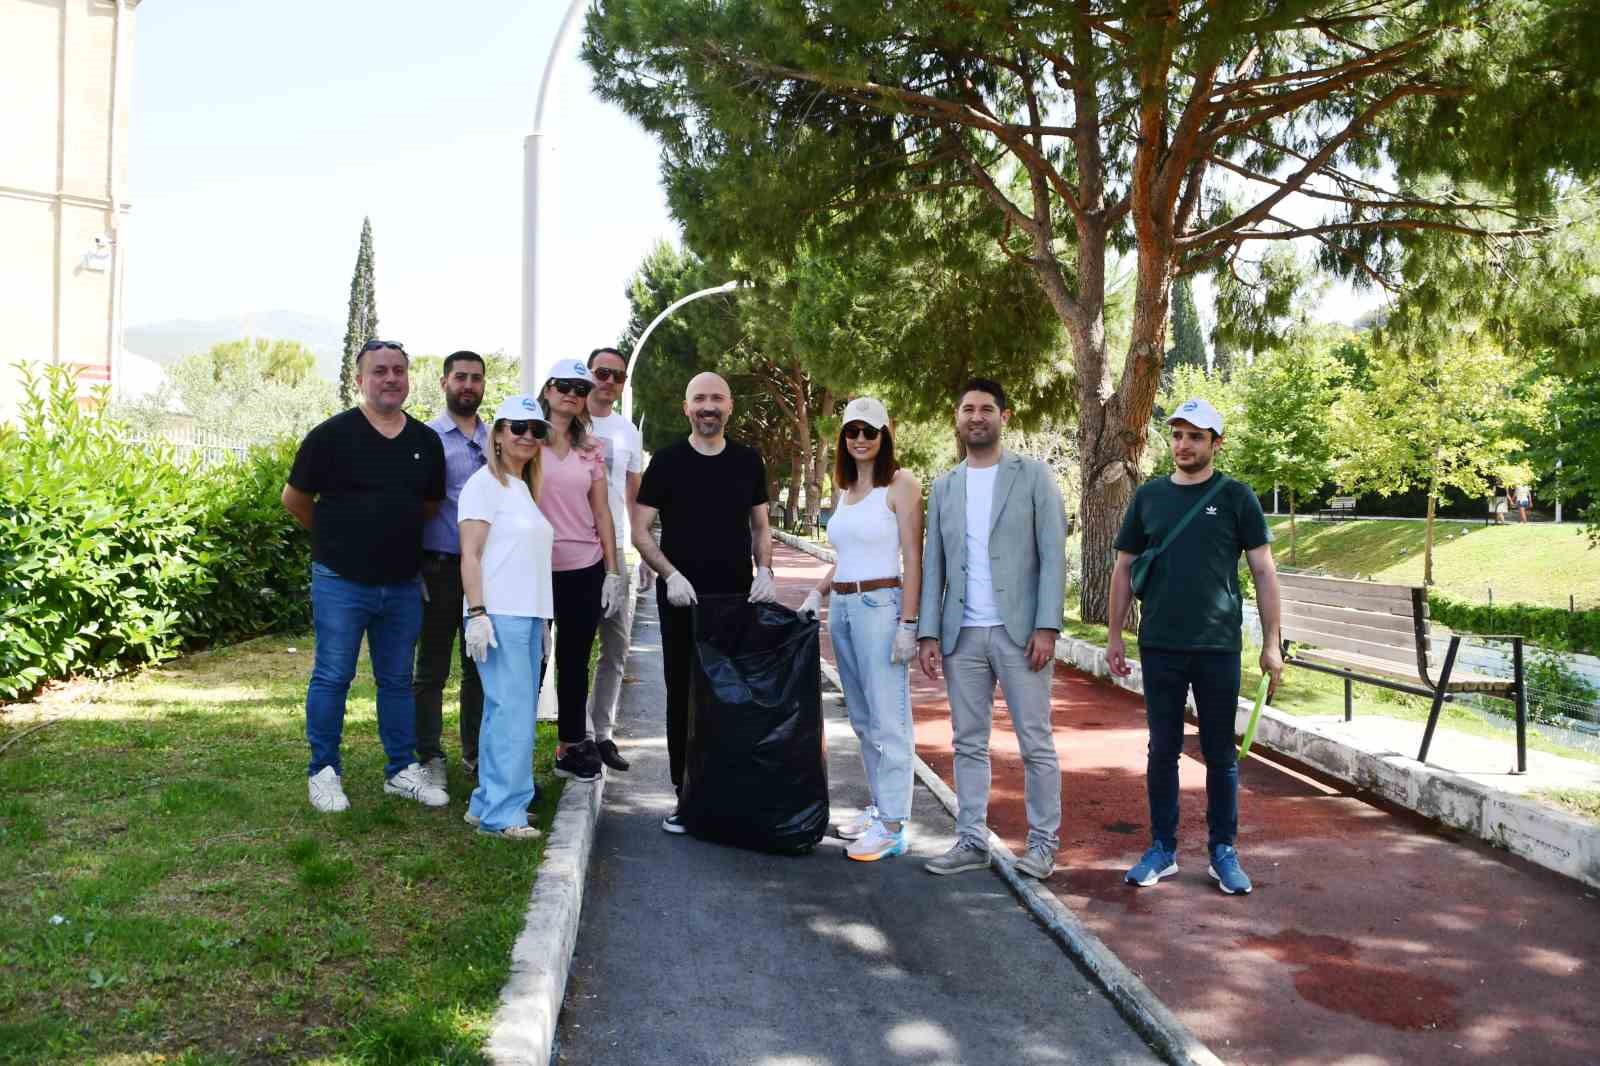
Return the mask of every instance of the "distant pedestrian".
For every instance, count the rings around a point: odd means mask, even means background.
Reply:
[[[1517,486],[1515,493],[1515,500],[1521,522],[1527,523],[1527,511],[1532,506],[1531,489],[1528,485]]]
[[[1209,872],[1225,894],[1248,894],[1253,887],[1237,856],[1238,774],[1234,732],[1240,686],[1242,599],[1237,577],[1238,559],[1243,552],[1253,577],[1263,635],[1260,665],[1275,687],[1282,674],[1279,590],[1266,519],[1253,491],[1216,470],[1213,463],[1224,442],[1222,416],[1204,399],[1185,401],[1168,420],[1175,471],[1141,485],[1129,505],[1114,545],[1117,551],[1109,603],[1108,666],[1117,677],[1130,676],[1122,630],[1134,595],[1134,561],[1145,551],[1158,551],[1140,590],[1139,654],[1150,735],[1147,764],[1147,789],[1153,844],[1125,876],[1128,883],[1148,887],[1176,871],[1179,788],[1178,760],[1182,750],[1187,693],[1192,689],[1197,709],[1201,750],[1206,764]]]
[[[360,404],[317,425],[302,441],[282,495],[283,506],[313,535],[311,595],[316,644],[313,669],[306,699],[310,803],[321,812],[343,811],[350,805],[342,787],[341,741],[348,689],[353,680],[363,637],[367,640],[377,691],[378,730],[387,758],[384,791],[435,807],[448,803],[447,791],[431,783],[416,760],[415,705],[411,687],[413,658],[422,622],[421,564],[423,524],[436,513],[445,492],[445,458],[438,434],[402,410],[409,393],[408,358],[399,342],[372,340],[356,355],[356,382],[361,394]]]
[[[485,700],[479,744],[478,786],[471,795],[465,820],[483,833],[513,840],[537,839],[541,832],[528,823],[528,809],[536,794],[532,770],[540,670],[554,612],[551,562],[555,531],[535,501],[541,492],[541,444],[550,430],[534,397],[518,394],[505,400],[497,407],[487,465],[468,480],[460,495],[461,582],[464,592],[465,640],[469,655],[480,664]]]
[[[617,568],[625,574],[625,549],[630,537],[629,516],[637,495],[642,470],[643,452],[641,432],[614,407],[627,379],[626,362],[614,348],[599,348],[590,353],[587,365],[594,377],[594,388],[587,400],[590,432],[603,448],[608,500],[615,538]],[[610,769],[627,772],[629,764],[619,751],[612,735],[631,637],[635,596],[630,582],[617,612],[605,616],[600,623],[600,652],[588,705],[589,735],[602,762]]]
[[[597,780],[603,765],[595,744],[587,735],[590,656],[601,619],[620,613],[628,594],[626,579],[622,576],[609,506],[603,447],[588,431],[586,402],[595,381],[583,362],[565,358],[554,365],[538,399],[551,430],[542,444],[542,487],[538,497],[539,508],[556,530],[552,558],[554,609],[556,686],[559,742],[554,771],[560,776],[587,782]]]
[[[697,375],[687,385],[683,410],[691,428],[690,436],[655,453],[641,480],[631,523],[633,544],[657,575],[657,601],[661,625],[670,775],[675,792],[681,792],[685,764],[693,646],[692,608],[700,594],[747,594],[750,602],[776,602],[765,466],[759,451],[726,438],[725,429],[734,408],[730,387],[720,375],[708,372]],[[687,832],[676,808],[661,822],[665,832],[679,835]],[[649,530],[659,514],[662,537],[658,545]]]
[[[915,657],[922,564],[922,504],[920,483],[914,474],[897,466],[888,414],[881,401],[865,396],[848,403],[836,449],[834,484],[842,493],[827,529],[837,562],[807,596],[799,612],[818,617],[823,595],[831,592],[829,634],[852,727],[858,737],[871,800],[859,817],[837,827],[849,858],[868,862],[905,853],[907,846],[905,827],[911,815],[914,741],[907,664]]]
[[[951,710],[958,809],[956,845],[925,865],[930,872],[949,875],[989,865],[987,816],[991,776],[989,746],[996,681],[1001,687],[1022,754],[1028,834],[1026,852],[1015,864],[1018,871],[1043,880],[1054,872],[1061,817],[1061,780],[1051,721],[1051,666],[1062,620],[1065,585],[1065,512],[1060,492],[1048,466],[1004,450],[1000,438],[1012,413],[1000,382],[975,377],[962,388],[955,411],[956,428],[967,459],[935,480],[929,496],[918,631],[920,666],[928,677],[937,678],[942,661]]]
[[[413,684],[416,707],[417,758],[432,785],[446,788],[447,766],[443,745],[443,692],[450,673],[452,654],[460,638],[459,732],[463,769],[475,774],[484,694],[475,662],[467,653],[463,637],[461,567],[457,505],[464,482],[485,465],[489,429],[477,415],[485,390],[485,362],[478,353],[461,349],[444,358],[440,382],[446,410],[426,425],[440,436],[445,458],[445,495],[438,512],[424,527],[422,573],[426,595]]]

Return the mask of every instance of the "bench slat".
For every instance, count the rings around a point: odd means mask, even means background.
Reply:
[[[1319,648],[1358,654],[1371,659],[1391,662],[1416,674],[1416,656],[1414,640],[1406,638],[1403,644],[1390,640],[1391,634],[1378,633],[1380,640],[1376,641],[1361,638],[1360,634],[1353,632],[1357,627],[1343,627],[1343,631],[1334,626],[1320,627],[1315,623],[1307,623],[1285,618],[1282,623],[1282,635],[1291,641],[1313,645]]]
[[[1296,650],[1295,657],[1335,666],[1348,667],[1357,672],[1378,674],[1421,684],[1413,663],[1410,669],[1401,668],[1395,663],[1355,653],[1308,648]],[[1483,692],[1490,693],[1507,691],[1513,687],[1512,679],[1457,671],[1453,671],[1446,691],[1457,692]]]
[[[1413,623],[1409,613],[1403,616],[1386,612],[1368,611],[1352,608],[1282,598],[1282,608],[1285,619],[1293,617],[1314,627],[1324,624],[1336,632],[1343,626],[1349,625],[1365,629],[1391,633],[1410,644],[1414,638]]]
[[[1379,584],[1343,579],[1279,573],[1280,596],[1284,601],[1315,603],[1410,616],[1412,612],[1411,588],[1407,586]]]

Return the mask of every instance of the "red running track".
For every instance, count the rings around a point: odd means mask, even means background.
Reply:
[[[1147,890],[1123,885],[1122,874],[1149,842],[1144,777],[1146,739],[1141,698],[1057,663],[1053,683],[1054,733],[1062,765],[1064,821],[1058,871],[1046,884],[1204,1041],[1227,1062],[1262,1066],[1406,1064],[1600,1064],[1600,898],[1586,887],[1403,812],[1379,808],[1348,787],[1254,752],[1241,767],[1239,854],[1256,887],[1249,897],[1222,896],[1205,871],[1204,767],[1191,725],[1181,763],[1180,873]],[[1002,699],[996,698],[990,827],[1018,853],[1026,836],[1020,756]],[[942,685],[912,670],[918,754],[952,786],[948,705]],[[795,607],[827,567],[814,558],[777,544],[776,568],[783,601]]]

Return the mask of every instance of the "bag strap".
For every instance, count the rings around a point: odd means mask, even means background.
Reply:
[[[1166,551],[1201,509],[1212,500],[1228,480],[1226,475],[1219,472],[1214,476],[1215,484],[1194,504],[1151,555],[1152,560]]]

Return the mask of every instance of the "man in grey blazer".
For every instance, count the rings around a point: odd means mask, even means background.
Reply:
[[[954,737],[958,841],[949,851],[925,864],[930,873],[953,874],[989,865],[987,810],[991,779],[989,749],[994,688],[998,680],[1011,715],[1025,766],[1025,802],[1029,829],[1026,854],[1017,861],[1016,870],[1041,879],[1053,874],[1061,815],[1061,780],[1051,723],[1050,666],[1061,623],[1065,581],[1065,517],[1062,499],[1048,466],[1003,450],[1000,437],[1011,413],[1001,384],[977,377],[964,386],[955,411],[957,431],[966,448],[966,460],[934,481],[929,498],[923,565],[921,611],[918,629],[920,667],[932,679],[944,668]]]

